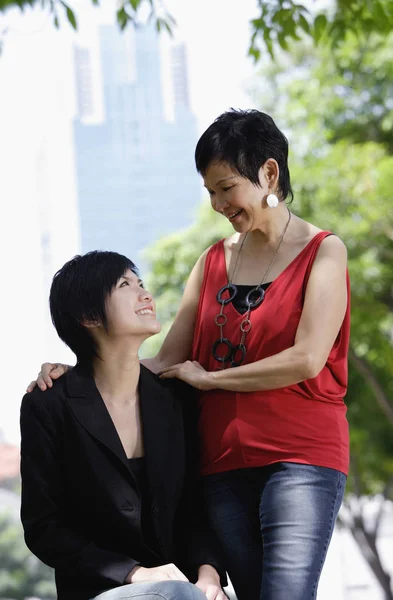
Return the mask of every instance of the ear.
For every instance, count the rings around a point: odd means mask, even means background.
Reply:
[[[279,174],[279,167],[277,162],[274,158],[269,158],[262,166],[260,172],[260,178],[263,177],[267,183],[270,191],[275,192],[278,186]]]
[[[100,327],[101,327],[101,325],[98,321],[92,320],[84,320],[79,323],[82,325],[82,326],[87,328],[88,329],[96,329]]]

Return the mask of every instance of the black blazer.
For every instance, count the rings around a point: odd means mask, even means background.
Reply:
[[[91,376],[78,366],[54,383],[54,387],[42,393],[38,388],[24,396],[21,408],[21,453],[22,501],[21,516],[27,545],[34,554],[54,569],[59,600],[88,600],[106,590],[122,585],[127,574],[138,564],[148,567],[174,562],[195,582],[198,565],[211,564],[219,571],[225,586],[226,582],[215,540],[208,528],[198,497],[195,473],[195,456],[196,418],[192,389],[173,380],[164,382],[141,365],[139,390],[146,465],[154,532],[157,540],[157,549],[148,550],[141,535],[141,498],[115,427]]]

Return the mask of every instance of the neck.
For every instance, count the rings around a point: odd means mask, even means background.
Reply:
[[[132,402],[136,400],[140,371],[140,363],[138,355],[139,345],[136,347],[108,347],[99,349],[100,358],[93,359],[93,371],[94,377],[97,387],[104,399],[114,404],[119,404]]]
[[[288,223],[290,214],[289,210],[284,201],[280,203],[275,209],[264,209],[264,220],[258,224],[257,228],[253,229],[248,235],[247,245],[251,246],[270,245],[273,247],[277,245]]]

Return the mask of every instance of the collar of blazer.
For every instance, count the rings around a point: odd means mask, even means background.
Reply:
[[[175,401],[174,386],[162,381],[141,364],[139,383],[139,396],[147,471],[149,481],[151,489],[159,485],[166,470],[166,460],[170,437]],[[97,440],[104,445],[128,468],[128,460],[112,420],[92,376],[81,367],[77,366],[66,375],[67,402],[72,412],[85,429]]]

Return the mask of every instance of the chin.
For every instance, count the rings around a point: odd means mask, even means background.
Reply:
[[[149,334],[151,335],[159,334],[162,328],[161,324],[159,321],[155,321],[154,324],[153,322],[149,328]]]

